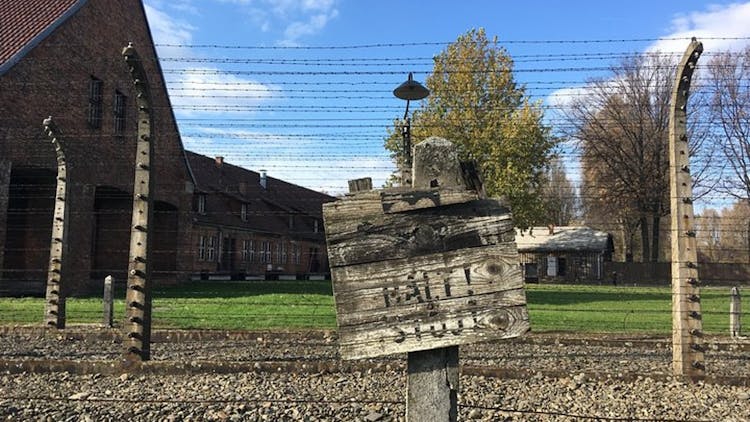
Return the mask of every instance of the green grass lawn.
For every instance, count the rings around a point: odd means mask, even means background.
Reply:
[[[652,333],[667,334],[671,332],[672,317],[671,310],[671,289],[667,287],[629,287],[562,285],[527,285],[527,298],[533,331],[562,331],[642,333]],[[713,334],[728,334],[729,318],[729,288],[703,288],[701,292],[704,331]]]
[[[155,328],[186,328],[242,330],[271,329],[335,329],[336,323],[330,281],[254,281],[250,282],[196,282],[157,289],[153,297],[153,323]],[[630,287],[563,285],[532,285],[527,285],[527,298],[532,327],[534,332],[555,331],[668,334],[671,330],[671,290],[666,287]],[[704,331],[714,334],[727,334],[728,328],[729,288],[703,288],[702,292],[703,320]],[[43,298],[0,298],[0,324],[40,324],[43,311]],[[69,324],[101,322],[101,299],[97,297],[84,298],[69,298],[67,302],[67,320]],[[115,320],[120,322],[124,317],[124,300],[117,300]],[[124,297],[123,287],[119,286],[115,297]]]

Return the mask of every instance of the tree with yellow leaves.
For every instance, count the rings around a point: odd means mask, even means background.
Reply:
[[[479,166],[487,195],[505,198],[511,207],[516,224],[521,227],[543,223],[544,209],[542,187],[545,170],[551,160],[556,142],[542,121],[543,113],[540,104],[531,102],[525,92],[525,88],[515,82],[513,72],[513,62],[505,49],[500,47],[496,38],[489,40],[483,29],[468,31],[434,58],[433,72],[426,79],[425,83],[431,94],[414,113],[412,119],[412,142],[418,143],[434,135],[455,142],[463,159],[475,159]],[[402,121],[395,120],[385,144],[399,164],[403,158],[401,131]]]

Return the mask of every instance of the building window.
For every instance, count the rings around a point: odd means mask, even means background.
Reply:
[[[290,213],[288,223],[289,229],[293,229],[294,227],[294,215]]]
[[[197,212],[200,214],[205,214],[206,212],[206,195],[204,194],[199,194],[197,197]]]
[[[314,221],[314,233],[318,233],[319,231],[319,222],[316,218]]]
[[[114,112],[114,131],[115,135],[121,135],[125,132],[126,120],[126,109],[127,97],[119,91],[115,91],[115,98],[113,110]]]
[[[280,246],[280,263],[283,264],[287,264],[288,262],[288,252],[286,243],[282,242],[279,246]]]
[[[300,247],[296,243],[292,243],[291,248],[292,263],[295,264],[301,264],[301,260]]]
[[[248,204],[246,203],[242,203],[241,206],[241,214],[240,212],[241,220],[244,221],[248,221]]]
[[[559,257],[558,260],[558,276],[566,276],[567,270],[567,265],[566,258],[564,257]]]
[[[208,239],[208,244],[206,254],[206,259],[209,261],[213,261],[216,259],[217,245],[217,237],[215,236],[210,236]]]
[[[538,271],[538,267],[537,263],[523,263],[523,270],[525,281],[538,282],[539,278]]]
[[[96,129],[101,129],[103,105],[103,97],[102,95],[103,85],[102,81],[92,76],[89,82],[88,110],[87,121],[89,127]]]
[[[242,261],[248,263],[252,263],[254,260],[254,252],[255,254],[254,245],[254,240],[244,240],[242,247]]]
[[[263,263],[272,263],[272,247],[271,242],[267,241],[262,241],[261,245],[260,256],[260,262]]]
[[[280,264],[282,263],[281,259],[282,249],[282,242],[280,242],[276,245],[276,249],[274,258],[274,262],[278,264]]]
[[[205,260],[206,258],[206,237],[204,236],[200,236],[199,241],[198,252],[198,256],[199,260]]]

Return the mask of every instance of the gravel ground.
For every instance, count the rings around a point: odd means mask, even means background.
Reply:
[[[0,329],[0,359],[6,363],[5,372],[0,373],[0,413],[3,419],[20,421],[179,420],[261,421],[294,420],[386,421],[404,420],[405,356],[361,362],[358,368],[346,367],[337,357],[334,333],[217,333],[155,332],[153,350],[154,369],[172,362],[192,363],[208,361],[240,364],[243,369],[234,373],[213,373],[207,370],[140,374],[126,374],[113,365],[111,370],[95,374],[81,374],[86,371],[39,373],[13,371],[13,364],[49,359],[77,361],[79,365],[116,362],[121,356],[122,346],[110,331],[73,329],[62,332],[27,329]],[[598,336],[530,335],[518,340],[461,347],[460,361],[465,367],[460,381],[459,418],[465,420],[571,421],[576,420],[639,420],[750,421],[750,387],[731,385],[724,381],[685,383],[670,377],[670,353],[667,339],[621,338]],[[750,344],[709,338],[706,359],[710,375],[731,377],[732,383],[750,384]],[[294,371],[267,363],[293,363],[305,365],[306,371]],[[314,369],[316,361],[334,362],[323,370]],[[504,376],[481,376],[495,370],[504,370]]]

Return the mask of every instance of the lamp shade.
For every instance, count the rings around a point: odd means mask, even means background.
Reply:
[[[408,80],[394,89],[393,94],[398,98],[404,100],[420,100],[425,98],[430,94],[429,90],[418,82],[413,80],[413,76],[411,71],[408,76]]]

